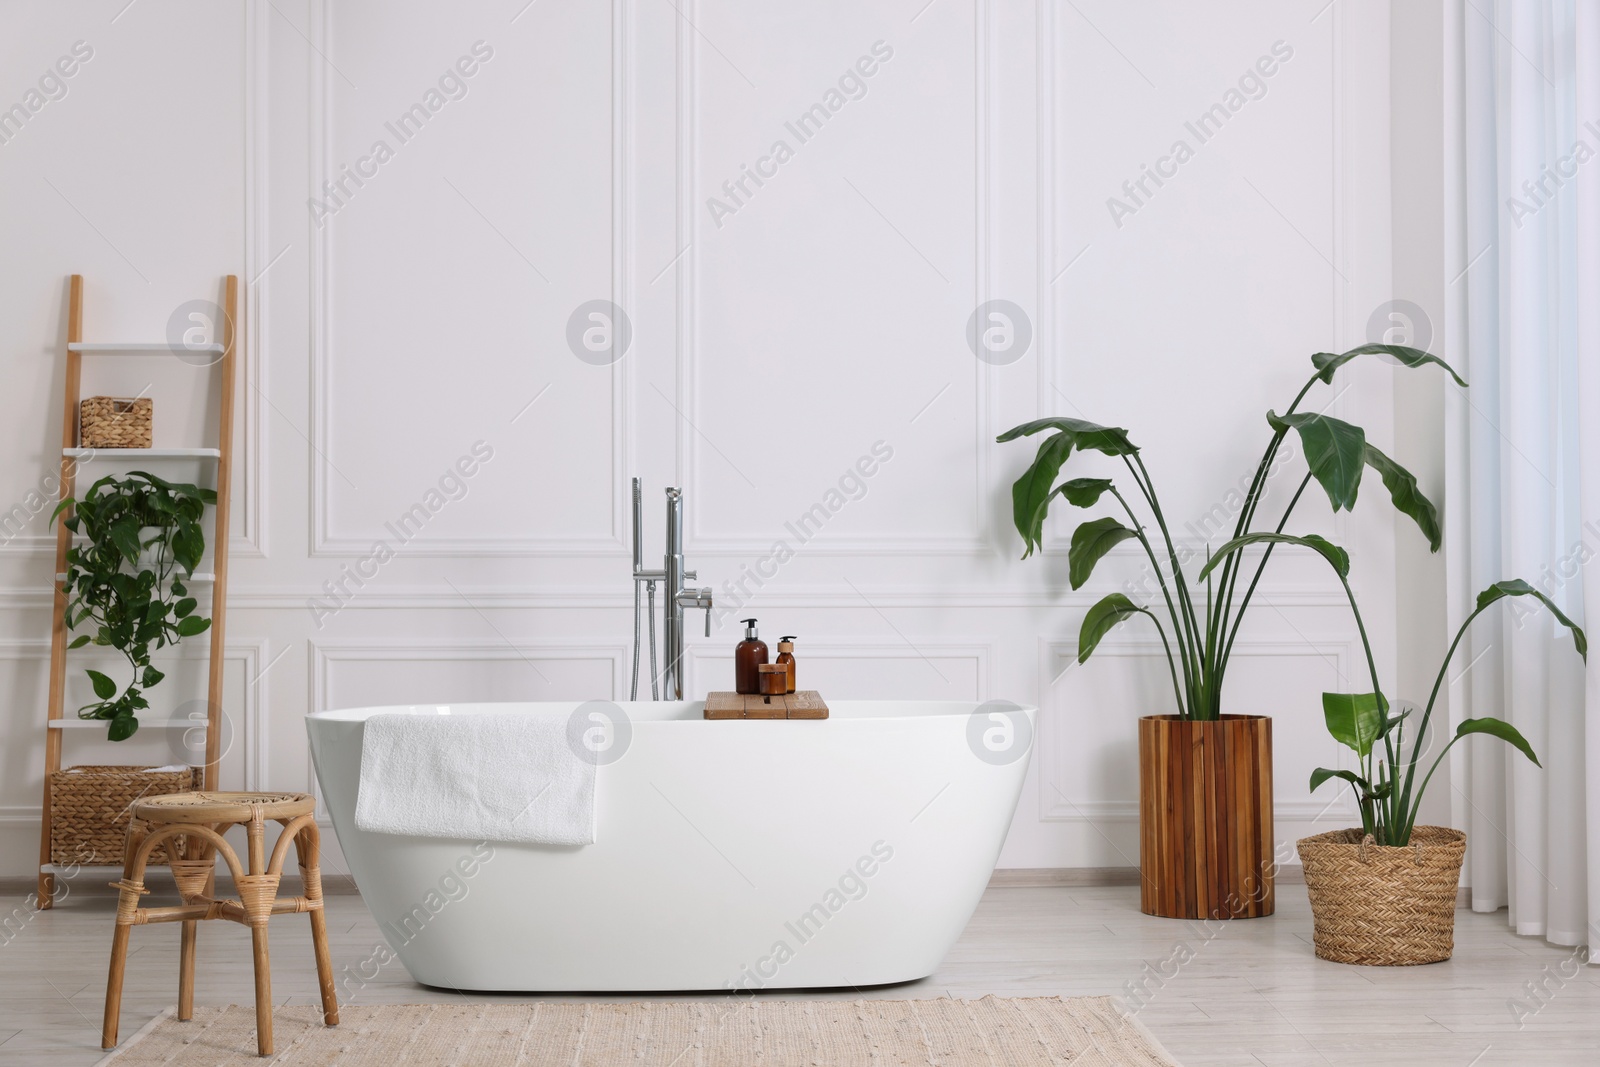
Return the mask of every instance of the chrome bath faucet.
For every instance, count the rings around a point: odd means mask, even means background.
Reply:
[[[684,568],[683,541],[683,495],[680,487],[666,488],[666,550],[661,571],[643,569],[641,482],[635,477],[632,481],[632,510],[634,605],[635,626],[631,699],[637,699],[641,640],[641,610],[649,622],[650,672],[652,699],[662,699],[661,688],[667,700],[683,700],[684,613],[686,609],[703,609],[705,613],[705,635],[709,638],[713,595],[710,587],[690,588],[684,582],[697,580],[697,573]],[[655,629],[655,590],[657,581],[663,584],[663,670],[657,671]],[[644,587],[647,604],[641,604],[641,583]]]

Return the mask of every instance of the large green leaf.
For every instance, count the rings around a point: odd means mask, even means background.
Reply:
[[[1382,699],[1378,693],[1348,694],[1324,692],[1322,698],[1326,725],[1331,735],[1341,743],[1353,749],[1364,759],[1369,755],[1373,744],[1381,735],[1385,718]]]
[[[1005,443],[1026,436],[1030,436],[1043,430],[1050,429],[1060,431],[1073,432],[1068,425],[1079,421],[1074,419],[1053,417],[1034,420],[1018,425],[1003,433],[996,438],[998,443]]]
[[[1042,543],[1042,529],[1057,474],[1073,449],[1098,451],[1111,456],[1136,454],[1138,450],[1128,438],[1126,430],[1066,417],[1052,417],[1020,424],[996,438],[1002,443],[1047,430],[1057,431],[1042,443],[1032,464],[1013,485],[1013,522],[1025,543],[1025,559]]]
[[[1034,461],[1013,485],[1013,516],[1015,526],[1025,541],[1025,560],[1042,542],[1042,529],[1055,479],[1073,447],[1073,434],[1062,432],[1045,439],[1041,444]]]
[[[188,637],[198,635],[210,627],[211,619],[191,615],[180,620],[176,626],[176,632],[181,637]]]
[[[1295,413],[1281,417],[1269,410],[1267,417],[1269,424],[1280,432],[1292,428],[1298,431],[1306,459],[1312,474],[1324,488],[1334,510],[1354,509],[1364,468],[1366,444],[1364,431],[1355,425],[1315,412]]]
[[[173,558],[183,569],[185,573],[191,575],[199,562],[204,550],[204,538],[200,526],[193,524],[185,524],[173,529],[171,533],[171,545]]]
[[[1331,383],[1335,371],[1344,364],[1357,356],[1369,354],[1387,354],[1406,367],[1415,368],[1430,364],[1434,364],[1444,368],[1460,386],[1466,387],[1467,383],[1443,360],[1422,350],[1404,346],[1375,343],[1368,343],[1341,354],[1319,353],[1313,355],[1312,360],[1318,376],[1324,383]]]
[[[1073,506],[1086,508],[1094,505],[1104,493],[1113,489],[1113,480],[1102,478],[1079,478],[1066,481],[1057,490]]]
[[[1069,417],[1052,417],[1032,421],[1013,428],[997,437],[997,442],[1003,443],[1048,429],[1056,430],[1074,438],[1074,446],[1080,449],[1099,451],[1109,455],[1127,455],[1137,453],[1139,449],[1132,444],[1124,428],[1108,427]]]
[[[1497,718],[1486,717],[1465,719],[1458,725],[1455,736],[1459,738],[1471,734],[1483,733],[1497,737],[1511,744],[1525,755],[1537,766],[1542,766],[1527,740],[1510,724]]]
[[[1292,544],[1313,549],[1326,558],[1342,578],[1348,578],[1350,563],[1348,553],[1319,535],[1301,536],[1267,532],[1248,534],[1225,543],[1207,562],[1199,574],[1199,579],[1203,580],[1231,553],[1255,543],[1282,544]]]
[[[1368,443],[1365,448],[1364,461],[1380,474],[1395,507],[1414,520],[1428,540],[1431,551],[1438,552],[1442,541],[1442,533],[1436,508],[1419,490],[1417,480],[1412,474],[1374,446]]]
[[[140,553],[141,545],[139,538],[139,525],[136,519],[128,517],[115,522],[106,532],[112,542],[127,562],[131,564],[136,561]]]
[[[121,741],[127,739],[137,732],[139,726],[137,718],[131,713],[124,713],[112,718],[108,731],[108,736],[110,741]]]
[[[1575,647],[1586,662],[1587,640],[1584,631],[1558,608],[1551,599],[1523,579],[1501,580],[1479,594],[1476,605],[1480,611],[1496,601],[1509,596],[1534,596],[1544,604],[1560,622],[1572,631]]]
[[[1112,593],[1093,605],[1086,614],[1080,628],[1078,662],[1085,663],[1101,641],[1115,626],[1133,615],[1146,612],[1121,593]]]
[[[109,700],[116,694],[117,688],[115,681],[103,673],[90,669],[85,672],[90,679],[97,697],[103,700]]]
[[[1098,562],[1118,543],[1137,536],[1136,532],[1110,516],[1082,523],[1073,534],[1069,550],[1069,581],[1072,589],[1077,590],[1087,581]]]
[[[1339,769],[1316,768],[1310,776],[1309,791],[1313,792],[1329,779],[1338,778],[1345,780],[1356,786],[1359,791],[1364,794],[1370,791],[1370,787],[1366,780],[1351,771]]]

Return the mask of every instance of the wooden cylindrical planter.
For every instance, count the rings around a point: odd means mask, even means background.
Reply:
[[[1339,963],[1379,966],[1403,966],[1438,962],[1451,959],[1459,877],[1464,858],[1466,834],[1446,827],[1416,826],[1406,847],[1379,846],[1357,829],[1334,831],[1302,839],[1296,845],[1303,864],[1314,921],[1314,949],[1317,957]]]
[[[1262,917],[1275,912],[1271,718],[1227,715],[1212,721],[1195,721],[1164,714],[1139,719],[1141,909],[1154,916],[1195,919]]]

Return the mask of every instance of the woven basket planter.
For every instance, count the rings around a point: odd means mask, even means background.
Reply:
[[[194,768],[173,772],[157,772],[134,766],[83,766],[55,772],[50,777],[51,813],[51,862],[59,865],[86,864],[121,864],[133,804],[142,797],[187,792],[200,788]],[[160,845],[152,852],[151,863],[167,863],[166,846]]]
[[[1164,715],[1139,719],[1141,911],[1154,916],[1194,919],[1232,919],[1271,916],[1275,910],[1271,718],[1260,716],[1223,715],[1219,720],[1199,721]]]
[[[1422,826],[1413,829],[1410,846],[1379,846],[1357,829],[1333,831],[1297,841],[1314,918],[1314,946],[1316,957],[1339,963],[1381,966],[1408,966],[1442,961],[1451,958],[1458,883],[1466,842],[1465,833],[1449,828]]]
[[[81,447],[99,449],[150,448],[152,443],[153,402],[150,398],[91,397],[80,402],[79,436]]]

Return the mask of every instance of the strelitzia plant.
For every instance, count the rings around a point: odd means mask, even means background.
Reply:
[[[1221,717],[1224,679],[1240,624],[1275,546],[1269,541],[1241,595],[1245,559],[1236,551],[1212,558],[1191,590],[1147,468],[1126,430],[1069,418],[1045,418],[1020,425],[997,437],[1002,443],[1050,429],[1030,466],[1013,485],[1013,521],[1025,544],[1024,560],[1041,546],[1045,519],[1058,496],[1074,507],[1091,508],[1109,494],[1133,525],[1110,515],[1085,521],[1072,534],[1068,555],[1069,582],[1074,590],[1086,583],[1099,561],[1124,540],[1137,540],[1156,575],[1172,637],[1157,613],[1118,592],[1102,598],[1086,612],[1079,634],[1078,662],[1086,662],[1103,638],[1118,624],[1137,615],[1147,615],[1155,625],[1165,650],[1180,718],[1211,721]],[[1290,431],[1298,435],[1309,469],[1279,517],[1274,533],[1280,534],[1313,478],[1322,486],[1334,510],[1353,509],[1367,467],[1378,472],[1394,506],[1417,524],[1434,552],[1440,548],[1441,533],[1437,510],[1419,489],[1416,477],[1368,441],[1361,427],[1318,412],[1300,412],[1300,405],[1318,384],[1330,385],[1336,370],[1361,355],[1387,355],[1404,368],[1441,367],[1463,388],[1467,383],[1436,356],[1411,347],[1372,343],[1338,354],[1313,354],[1314,373],[1281,416],[1270,410],[1265,415],[1272,435],[1244,499],[1230,545],[1251,534],[1279,450]],[[1159,550],[1128,497],[1108,478],[1075,478],[1056,485],[1057,476],[1074,450],[1098,452],[1122,460],[1160,541]]]
[[[1416,775],[1427,738],[1428,726],[1452,660],[1474,619],[1506,597],[1532,596],[1541,602],[1571,634],[1577,651],[1586,663],[1587,641],[1585,633],[1550,598],[1522,579],[1500,580],[1479,594],[1475,608],[1459,628],[1444,658],[1419,723],[1408,739],[1406,723],[1412,711],[1395,712],[1382,690],[1370,642],[1348,579],[1350,563],[1347,551],[1316,535],[1301,537],[1279,533],[1259,533],[1242,536],[1222,545],[1201,571],[1202,579],[1251,544],[1288,544],[1313,549],[1331,565],[1338,576],[1352,610],[1364,650],[1373,690],[1366,693],[1323,693],[1324,720],[1331,735],[1359,756],[1360,772],[1317,767],[1310,776],[1309,787],[1312,792],[1331,779],[1343,779],[1356,791],[1363,831],[1381,845],[1408,846],[1425,790],[1452,746],[1466,736],[1483,733],[1505,740],[1537,766],[1540,760],[1524,736],[1511,724],[1494,716],[1462,719],[1417,786]],[[1381,760],[1375,751],[1381,741]]]

